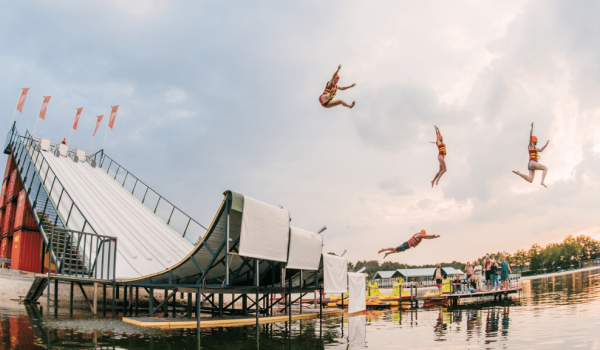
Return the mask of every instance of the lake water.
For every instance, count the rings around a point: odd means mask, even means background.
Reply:
[[[50,320],[40,317],[38,309],[0,309],[0,349],[151,349],[234,349],[407,349],[564,349],[568,348],[587,349],[600,349],[600,269],[522,282],[524,290],[510,301],[495,303],[467,304],[451,309],[439,307],[409,310],[370,311],[363,315],[350,317],[341,315],[320,320],[293,321],[291,328],[285,323],[247,327],[203,330],[199,341],[195,330],[164,331],[141,328],[110,319],[70,318],[66,315]]]

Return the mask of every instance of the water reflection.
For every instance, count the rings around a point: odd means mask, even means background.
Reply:
[[[600,278],[592,277],[600,271],[569,274],[524,282],[520,298],[496,303],[468,303],[452,308],[438,306],[433,308],[401,310],[371,311],[356,316],[340,315],[317,320],[306,320],[250,327],[202,329],[199,337],[195,330],[157,330],[142,328],[105,318],[89,318],[86,314],[69,317],[68,311],[57,319],[44,319],[38,307],[26,307],[16,310],[0,310],[0,349],[33,349],[37,348],[58,349],[68,348],[89,349],[306,349],[314,350],[325,349],[447,348],[539,348],[548,349],[569,347],[600,348],[596,330],[600,322]]]

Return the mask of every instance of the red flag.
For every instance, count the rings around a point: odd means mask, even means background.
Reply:
[[[29,88],[23,88],[16,108],[20,113],[22,113],[22,109],[26,99]]]
[[[108,125],[111,129],[113,129],[114,123],[114,122],[116,118],[117,111],[119,107],[119,105],[115,105],[117,106],[112,106],[111,111],[110,117]]]
[[[44,120],[45,120],[45,117],[47,106],[50,100],[51,96],[44,96],[43,102],[40,110],[39,117],[40,118]]]
[[[78,122],[83,109],[83,107],[76,109],[76,114],[73,126],[73,130],[77,130]]]
[[[96,126],[94,131],[93,136],[95,136],[95,132],[96,133],[101,122],[102,121],[103,115],[99,115],[97,118]]]

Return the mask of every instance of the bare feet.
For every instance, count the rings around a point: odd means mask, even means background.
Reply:
[[[353,108],[355,105],[355,101],[353,101],[351,105],[350,104],[349,108]]]
[[[543,183],[540,184],[546,188],[548,187]]]
[[[383,259],[384,259],[389,255],[395,253],[393,252],[388,252],[384,255]]]
[[[435,181],[435,179],[431,181],[431,187],[433,188]]]
[[[387,249],[382,249],[378,252],[379,255],[382,251],[383,252]]]
[[[521,174],[517,171],[511,171],[514,173],[518,175],[519,175]]]
[[[439,178],[436,182],[436,187],[439,183]]]

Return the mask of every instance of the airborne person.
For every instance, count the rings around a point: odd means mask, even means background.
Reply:
[[[534,178],[535,172],[537,170],[541,170],[544,172],[542,174],[541,185],[545,187],[544,180],[546,176],[548,168],[540,163],[539,162],[540,157],[538,152],[543,152],[549,143],[549,141],[540,149],[536,148],[537,142],[537,137],[533,135],[533,129],[534,123],[532,122],[531,124],[530,139],[528,148],[529,152],[529,160],[528,165],[529,175],[525,175],[516,170],[512,172],[520,176],[528,182],[532,183]]]
[[[398,253],[417,246],[423,239],[434,239],[440,237],[439,235],[427,235],[425,230],[421,230],[421,231],[415,234],[406,242],[399,246],[394,248],[395,247],[381,249],[378,253],[386,252],[383,259],[389,255],[394,253]]]
[[[353,101],[351,105],[342,100],[333,100],[338,90],[345,90],[354,87],[356,83],[346,87],[338,87],[337,84],[340,78],[338,73],[342,66],[339,65],[331,80],[327,82],[325,89],[323,93],[319,98],[319,101],[322,106],[326,108],[330,108],[341,104],[342,105],[349,108],[354,108],[355,102]]]

